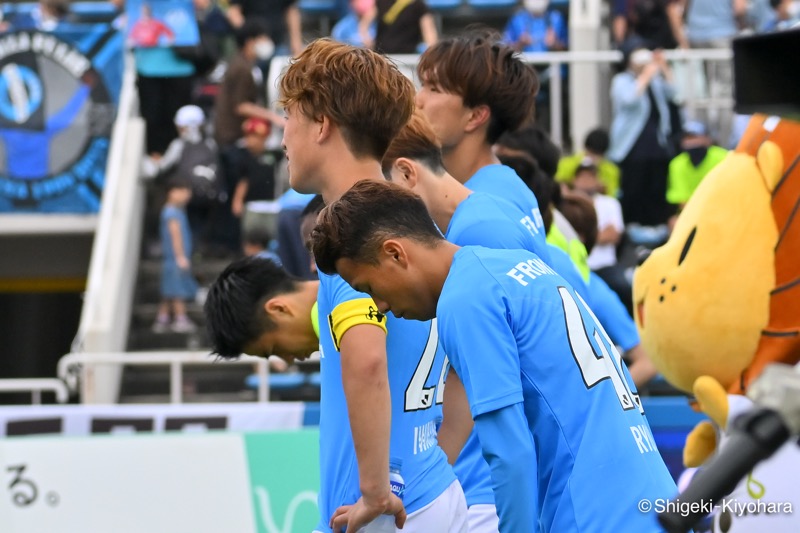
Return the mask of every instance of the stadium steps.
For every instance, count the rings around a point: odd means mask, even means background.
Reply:
[[[174,332],[156,333],[151,330],[157,314],[160,297],[159,291],[161,263],[159,259],[146,257],[140,260],[133,309],[131,316],[127,349],[131,351],[193,351],[211,349],[205,330],[205,321],[201,302],[187,302],[187,314],[198,327],[196,332],[178,333]],[[253,401],[257,394],[245,385],[246,377],[253,373],[253,369],[245,365],[226,366],[213,364],[206,365],[187,365],[183,367],[183,400],[188,403],[206,402]],[[165,365],[129,365],[124,368],[119,403],[169,403],[169,367]],[[195,257],[193,261],[193,271],[201,287],[207,287],[228,264],[229,260]],[[145,251],[144,256],[153,256]]]

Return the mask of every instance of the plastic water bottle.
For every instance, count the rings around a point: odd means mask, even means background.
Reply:
[[[381,515],[359,531],[359,533],[396,533],[395,518],[393,515]],[[405,488],[404,480],[400,472],[402,461],[398,459],[390,461],[390,482],[391,492],[396,496],[402,500]]]

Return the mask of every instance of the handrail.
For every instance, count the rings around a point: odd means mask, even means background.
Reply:
[[[51,391],[55,393],[56,402],[64,404],[69,400],[69,391],[66,385],[62,380],[54,378],[13,378],[11,379],[0,379],[0,393],[25,392],[31,392],[33,405],[41,405],[41,392],[46,391]]]
[[[182,366],[189,364],[256,364],[259,377],[258,398],[258,403],[265,403],[269,401],[269,366],[266,358],[245,355],[233,360],[221,360],[205,351],[182,352],[178,351],[145,351],[147,352],[70,353],[63,356],[59,359],[57,366],[57,376],[68,384],[75,384],[74,373],[76,369],[85,374],[87,367],[104,364],[144,365],[161,364],[170,366],[170,402],[174,404],[182,403]]]
[[[549,65],[551,78],[550,103],[550,113],[551,137],[557,145],[564,147],[564,136],[561,123],[564,107],[562,93],[563,80],[560,67],[566,65],[596,64],[597,66],[618,64],[622,59],[622,53],[617,50],[571,50],[573,51],[522,53],[521,57],[527,63],[539,65]],[[727,61],[732,59],[732,49],[679,49],[663,51],[666,60],[676,63],[695,61]],[[272,59],[268,77],[270,101],[269,105],[274,107],[278,94],[277,83],[289,62],[289,57],[279,56]],[[416,54],[391,55],[390,57],[405,75],[416,82],[416,67],[420,56]],[[712,106],[714,102],[711,98],[700,100],[694,93],[687,103],[687,107],[702,107],[698,104]],[[601,94],[607,94],[608,87],[596,86],[579,89],[585,91],[598,90]],[[727,105],[730,100],[718,99],[717,103],[723,102]],[[583,113],[578,109],[572,109],[573,114]]]
[[[138,100],[135,84],[136,75],[132,54],[126,53],[125,66],[117,114],[113,129],[106,169],[106,177],[89,267],[87,284],[79,327],[71,348],[73,352],[96,352],[124,350],[126,341],[135,283],[142,226],[140,221],[144,211],[144,188],[139,179],[139,167],[144,148],[144,123],[138,116]],[[108,366],[102,369],[86,370],[93,374],[83,374],[81,399],[85,402],[112,403],[116,398],[121,377],[121,367]]]

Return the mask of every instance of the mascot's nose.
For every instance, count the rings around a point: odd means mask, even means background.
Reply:
[[[637,266],[641,266],[649,257],[652,253],[652,249],[644,247],[639,247],[636,251],[636,256]]]

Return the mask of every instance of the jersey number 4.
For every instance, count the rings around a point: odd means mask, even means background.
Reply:
[[[448,366],[448,361],[446,357],[442,366],[437,385],[429,387],[425,386],[433,369],[438,346],[438,336],[437,321],[435,317],[431,322],[431,329],[424,350],[413,375],[405,391],[405,412],[411,411],[424,410],[443,402],[444,383]]]
[[[591,310],[579,295],[580,304],[589,316],[585,320],[578,303],[569,290],[563,287],[558,288],[563,304],[566,321],[567,332],[571,348],[587,388],[591,388],[603,380],[610,379],[623,410],[638,408],[640,412],[644,413],[639,395],[632,390],[623,372],[623,363],[619,352],[608,336]],[[600,353],[590,341],[590,334],[599,348]]]

